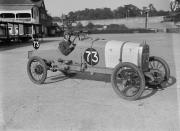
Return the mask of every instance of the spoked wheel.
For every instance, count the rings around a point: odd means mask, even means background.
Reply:
[[[131,100],[135,100],[139,98],[143,92],[145,87],[145,80],[144,76],[142,72],[137,66],[133,64],[128,62],[123,62],[125,63],[121,63],[116,66],[111,77],[111,80],[112,86],[115,91],[118,95],[124,99]]]
[[[27,65],[27,72],[30,79],[30,80],[36,84],[40,84],[44,83],[45,80],[47,76],[47,70],[45,62],[40,58],[35,56],[35,57],[30,58]]]
[[[170,74],[170,70],[168,65],[162,58],[154,56],[151,56],[149,59],[149,65],[150,73],[153,75],[154,81],[149,81],[148,84],[153,85],[158,85],[162,83],[164,81],[169,80]]]

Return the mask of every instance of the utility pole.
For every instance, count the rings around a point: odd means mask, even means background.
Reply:
[[[126,20],[129,16],[129,10],[127,8],[126,15]]]
[[[149,10],[146,10],[145,13],[146,14],[145,21],[145,29],[149,28],[148,27],[148,22]]]
[[[65,16],[62,12],[61,18],[62,24],[62,28],[63,32],[65,29],[65,25],[64,24],[65,20]]]

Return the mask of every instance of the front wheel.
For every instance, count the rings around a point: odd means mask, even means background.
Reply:
[[[170,70],[168,64],[167,65],[166,61],[159,57],[155,56],[151,56],[149,59],[149,66],[150,72],[153,76],[154,77],[154,81],[150,81],[149,84],[152,85],[158,85],[162,83],[164,81],[168,81],[170,77]]]
[[[30,58],[27,65],[27,72],[29,77],[32,82],[36,84],[40,84],[44,83],[45,80],[47,76],[47,68],[45,63],[44,60],[39,57],[35,56],[31,58]]]
[[[124,99],[129,100],[135,100],[139,98],[142,94],[144,90],[145,86],[145,80],[144,76],[142,72],[137,66],[133,64],[128,62],[123,62],[125,63],[121,63],[116,66],[111,76],[111,80],[112,86],[115,91],[118,95]]]

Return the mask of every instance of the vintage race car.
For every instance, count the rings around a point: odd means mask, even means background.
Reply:
[[[149,56],[149,46],[145,43],[138,43],[118,41],[114,40],[108,41],[104,39],[94,39],[85,35],[84,33],[76,32],[74,33],[70,33],[65,35],[65,39],[61,41],[59,45],[56,49],[42,50],[34,50],[28,52],[28,56],[29,60],[27,64],[27,72],[29,77],[31,81],[37,84],[42,84],[46,79],[48,70],[55,72],[56,71],[60,71],[67,75],[73,72],[89,72],[93,75],[95,73],[111,74],[111,80],[112,86],[116,93],[121,97],[128,100],[134,100],[139,99],[143,92],[145,88],[145,86],[149,85],[158,86],[163,82],[168,80],[170,76],[170,70],[168,65],[162,58],[154,56]]]

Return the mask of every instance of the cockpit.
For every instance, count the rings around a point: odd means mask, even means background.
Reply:
[[[88,37],[87,33],[82,31],[72,32],[74,31],[67,31],[69,32],[65,32],[64,35],[64,39],[59,43],[59,47],[58,47],[62,54],[64,54],[66,56],[70,54],[74,49],[76,45],[78,40],[82,40],[80,41],[87,39]]]

